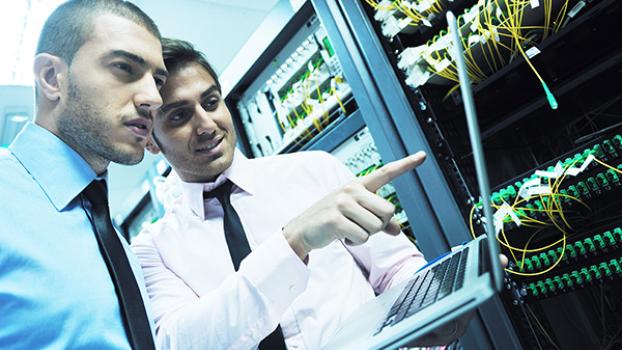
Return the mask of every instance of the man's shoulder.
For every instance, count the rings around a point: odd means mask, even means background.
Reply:
[[[164,218],[160,218],[155,222],[144,225],[143,226],[138,235],[132,238],[130,246],[134,251],[139,247],[143,247],[146,245],[153,245],[153,236],[157,234],[161,229],[161,225]]]
[[[4,148],[0,148],[0,182],[4,185],[0,187],[10,189],[6,184],[13,184],[24,181],[28,176],[26,169],[22,165],[8,149]]]
[[[0,226],[7,225],[25,230],[24,225],[37,224],[34,222],[22,222],[24,213],[27,213],[31,218],[34,212],[35,214],[41,216],[47,215],[41,210],[46,210],[51,208],[47,205],[47,199],[39,184],[14,155],[8,150],[4,149],[0,149],[0,199],[0,211],[4,216],[4,220],[0,220]]]
[[[132,247],[138,244],[152,244],[155,238],[168,229],[177,230],[184,221],[187,220],[186,215],[179,210],[175,209],[176,210],[167,210],[163,216],[154,222],[146,224],[144,224],[138,235],[133,238],[131,243]]]

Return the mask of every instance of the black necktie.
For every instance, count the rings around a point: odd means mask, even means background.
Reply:
[[[110,219],[106,185],[104,181],[95,180],[82,192],[91,204],[91,210],[92,222],[100,250],[114,284],[122,315],[125,330],[132,349],[139,350],[155,350],[150,324],[146,313],[141,294],[123,247]]]
[[[251,251],[247,238],[239,217],[237,213],[231,204],[230,200],[230,196],[232,188],[232,184],[228,179],[222,184],[210,192],[204,192],[204,198],[211,198],[216,197],[222,205],[224,215],[223,219],[224,225],[225,237],[233,264],[236,272],[238,270],[241,262]],[[284,338],[281,329],[280,324],[273,332],[260,342],[259,347],[260,350],[275,350],[286,349]]]

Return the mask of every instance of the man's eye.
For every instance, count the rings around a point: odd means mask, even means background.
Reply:
[[[206,110],[212,111],[216,109],[218,107],[220,100],[219,98],[210,98],[212,99],[208,99],[203,105],[203,108]]]
[[[131,65],[128,64],[123,62],[118,62],[113,64],[114,67],[128,74],[132,74],[133,72]]]
[[[171,122],[178,122],[186,118],[187,113],[184,111],[179,111],[169,114],[169,115],[167,119]]]
[[[158,90],[162,88],[165,82],[163,79],[156,77],[154,77],[154,79],[156,86],[158,89]]]

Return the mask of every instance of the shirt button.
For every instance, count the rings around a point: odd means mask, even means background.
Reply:
[[[290,285],[289,287],[290,293],[294,293],[296,290],[296,286],[294,285]]]

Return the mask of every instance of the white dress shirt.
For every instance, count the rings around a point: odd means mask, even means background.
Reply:
[[[164,349],[252,349],[280,323],[288,349],[318,349],[336,332],[351,312],[393,284],[403,281],[425,264],[423,256],[403,233],[396,237],[381,233],[374,235],[363,245],[351,246],[338,241],[310,253],[306,266],[295,254],[282,235],[282,227],[317,201],[354,178],[347,168],[331,155],[323,152],[305,152],[247,160],[237,149],[232,165],[212,183],[181,183],[182,190],[167,199],[165,216],[142,231],[132,242],[132,247],[142,266],[155,317],[157,345]],[[243,224],[252,252],[242,261],[239,271],[234,271],[224,234],[222,208],[216,197],[204,201],[203,194],[221,184],[227,178],[235,184],[230,200]],[[175,174],[169,181],[175,182]]]

